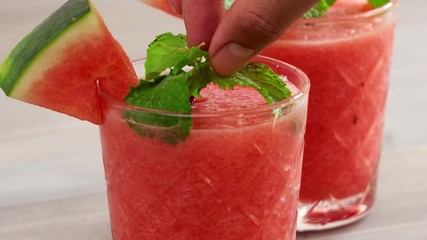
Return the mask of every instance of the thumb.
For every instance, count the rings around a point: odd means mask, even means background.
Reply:
[[[319,0],[237,0],[225,14],[221,20],[215,32],[209,47],[210,60],[213,67],[220,75],[231,75],[246,64],[252,57],[268,45],[279,38],[288,27],[314,5]]]

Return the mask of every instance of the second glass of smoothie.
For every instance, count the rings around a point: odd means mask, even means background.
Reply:
[[[276,42],[266,50],[262,54],[288,62],[302,69],[309,77],[312,83],[309,104],[305,151],[304,156],[300,198],[298,231],[327,229],[351,223],[365,216],[374,201],[381,148],[382,132],[392,53],[393,37],[396,20],[396,0],[380,8],[373,9],[366,0],[338,0],[324,17],[319,19],[306,19],[298,21]]]

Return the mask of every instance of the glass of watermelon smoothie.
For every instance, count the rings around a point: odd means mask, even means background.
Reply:
[[[293,93],[291,98],[271,105],[266,104],[264,98],[252,88],[237,87],[233,90],[221,90],[211,84],[201,91],[202,98],[193,99],[192,114],[188,115],[134,107],[115,100],[101,91],[100,98],[102,121],[100,129],[113,239],[195,239],[214,240],[271,239],[290,240],[295,239],[298,195],[299,191],[309,86],[309,81],[305,74],[296,68],[279,61],[262,57],[253,59],[270,65],[275,72],[286,77],[289,87]],[[188,138],[178,143],[169,143],[164,141],[164,135],[174,127],[159,127],[140,124],[138,128],[148,130],[153,134],[149,137],[139,135],[131,126],[139,123],[123,119],[123,113],[128,111],[165,118],[179,119],[179,124],[191,118],[192,126]],[[143,75],[144,60],[134,62],[139,76]]]
[[[305,149],[300,197],[298,231],[327,229],[347,224],[362,218],[373,205],[376,187],[378,165],[380,156],[383,125],[392,51],[393,37],[396,20],[396,0],[380,8],[372,9],[366,0],[338,0],[323,18],[299,20],[282,37],[266,50],[262,54],[288,62],[302,69],[309,77],[312,83],[310,95]]]

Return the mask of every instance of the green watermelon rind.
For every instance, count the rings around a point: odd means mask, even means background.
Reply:
[[[0,67],[0,86],[7,95],[12,95],[22,81],[22,76],[27,73],[29,68],[38,57],[43,55],[43,52],[57,40],[73,25],[75,25],[92,14],[90,0],[74,0],[72,1],[68,1],[52,14],[25,37],[18,44],[11,52]]]

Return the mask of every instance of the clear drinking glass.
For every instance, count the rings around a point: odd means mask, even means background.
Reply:
[[[378,9],[368,9],[366,4],[344,10],[345,1],[338,1],[326,18],[299,20],[276,42],[261,54],[285,61],[302,69],[308,76],[312,84],[310,94],[305,148],[300,197],[298,231],[327,229],[351,223],[363,217],[373,205],[376,187],[378,165],[380,156],[383,124],[390,69],[394,31],[396,22],[396,9],[398,1],[394,1]]]
[[[273,70],[287,78],[294,86],[292,98],[270,105],[249,106],[261,97],[251,89],[241,88],[234,90],[223,91],[211,86],[201,92],[204,97],[194,100],[192,115],[188,115],[134,107],[114,100],[100,90],[100,99],[102,119],[100,131],[113,239],[145,239],[202,239],[207,240],[252,239],[295,240],[298,196],[300,181],[309,85],[308,79],[303,72],[283,62],[263,57],[258,57],[253,60],[263,62],[271,66]],[[176,126],[163,127],[140,124],[123,118],[123,114],[130,112],[136,114],[153,116],[176,121]],[[188,138],[180,142],[165,141],[179,124],[187,124],[189,120],[193,123]],[[139,75],[143,75],[144,60],[135,62],[135,67]],[[141,131],[150,133],[144,137],[137,133]]]

